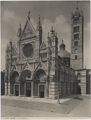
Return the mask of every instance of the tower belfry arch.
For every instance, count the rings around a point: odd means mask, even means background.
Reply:
[[[79,7],[79,1],[76,1],[76,9],[80,8]]]

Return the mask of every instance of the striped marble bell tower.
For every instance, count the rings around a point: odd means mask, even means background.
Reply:
[[[83,42],[84,38],[84,25],[83,27],[84,23],[84,19],[83,12],[79,10],[78,5],[77,6],[75,11],[72,15],[71,20],[71,67],[76,70],[81,69],[83,69],[84,65],[84,40]]]

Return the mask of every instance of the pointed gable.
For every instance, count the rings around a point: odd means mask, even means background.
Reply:
[[[44,62],[43,64],[41,57],[39,61],[39,62],[34,71],[34,74],[37,70],[42,69],[46,69],[46,66]]]
[[[29,65],[28,61],[27,61],[24,66],[23,69],[23,70],[27,69],[30,69],[30,65]]]
[[[21,38],[24,38],[36,36],[36,32],[30,20],[29,15],[27,19],[27,20],[22,33]]]
[[[16,70],[16,68],[15,64],[13,65],[12,66],[12,71]]]
[[[43,41],[40,47],[41,50],[46,49],[46,45]]]

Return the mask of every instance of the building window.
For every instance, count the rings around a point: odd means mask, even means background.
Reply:
[[[79,39],[79,34],[75,34],[74,36],[74,40]]]
[[[77,55],[75,55],[75,60],[77,60]]]
[[[75,49],[75,53],[79,52],[77,51],[79,50]]]
[[[73,22],[75,24],[79,22],[79,17],[75,16],[74,15]]]
[[[73,32],[79,32],[79,26],[77,26],[73,28]]]
[[[74,44],[74,46],[78,46],[78,41],[75,41]]]

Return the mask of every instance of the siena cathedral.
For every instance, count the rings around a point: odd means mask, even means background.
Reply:
[[[74,32],[77,32],[74,36],[75,42],[73,47],[73,42],[72,45],[72,57],[74,57],[75,63],[72,58],[72,63],[71,60],[71,55],[67,50],[66,52],[66,47],[63,41],[63,39],[59,49],[58,48],[58,39],[57,34],[53,28],[53,27],[48,31],[48,35],[46,39],[47,41],[47,46],[45,43],[42,38],[43,37],[42,26],[41,21],[39,16],[39,18],[37,28],[34,28],[31,22],[30,15],[28,13],[27,20],[23,29],[22,30],[21,24],[18,31],[18,40],[16,46],[10,41],[7,47],[6,52],[6,73],[5,90],[5,94],[7,95],[20,96],[32,97],[37,98],[35,97],[45,98],[56,99],[75,94],[80,94],[81,90],[81,89],[78,83],[77,76],[77,72],[75,72],[75,65],[77,61],[79,64],[81,64],[77,66],[81,69],[83,62],[82,64],[83,57],[80,58],[80,62],[79,63],[78,61],[78,57],[83,55],[84,54],[78,54],[83,52],[78,50],[78,42],[79,37],[83,34],[78,32],[80,28],[79,28],[83,23],[81,22],[83,17],[79,12],[78,7],[72,17],[72,30],[74,27]],[[73,64],[73,68],[71,67],[71,63]],[[83,39],[79,40],[79,41],[83,41],[81,40]],[[75,51],[74,52],[74,47],[75,49]],[[75,53],[76,50],[76,56]]]

